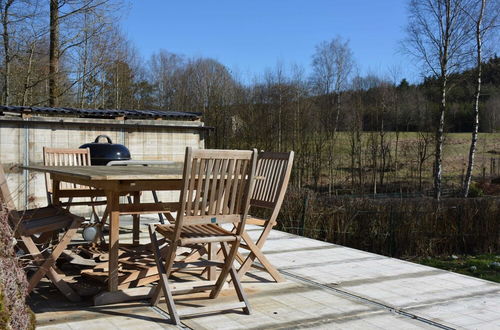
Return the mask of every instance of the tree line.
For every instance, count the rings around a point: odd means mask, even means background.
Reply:
[[[2,41],[1,82],[1,103],[5,105],[23,105],[64,106],[82,108],[151,109],[202,112],[205,123],[215,128],[207,141],[208,147],[227,148],[256,148],[281,151],[292,149],[298,152],[294,176],[296,185],[326,186],[330,193],[338,180],[335,175],[340,153],[348,150],[352,183],[366,181],[361,173],[364,167],[372,167],[373,179],[383,184],[385,174],[391,165],[397,167],[402,147],[399,143],[400,132],[420,131],[416,155],[422,166],[430,157],[434,157],[435,197],[440,198],[444,132],[449,131],[472,131],[468,177],[464,183],[464,194],[468,195],[478,131],[492,132],[500,128],[500,59],[488,52],[488,46],[497,38],[498,14],[498,0],[411,0],[408,4],[407,39],[401,42],[405,53],[418,60],[426,77],[421,84],[409,84],[396,67],[389,69],[387,75],[361,74],[348,41],[340,36],[318,44],[311,52],[311,67],[307,68],[298,65],[288,66],[279,61],[249,83],[243,83],[241,77],[215,59],[200,57],[189,57],[160,49],[148,59],[141,58],[133,44],[122,33],[117,23],[124,3],[118,0],[0,0]]]

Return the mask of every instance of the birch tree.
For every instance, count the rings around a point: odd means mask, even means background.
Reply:
[[[483,51],[483,44],[484,38],[488,36],[490,32],[497,28],[497,22],[499,15],[499,5],[497,1],[493,0],[481,0],[478,2],[473,2],[471,6],[463,8],[464,12],[474,27],[475,45],[476,69],[476,79],[473,110],[473,121],[470,147],[468,157],[468,164],[463,184],[463,196],[466,197],[468,196],[474,165],[474,161],[477,145],[479,125],[479,106],[481,90]],[[485,12],[487,16],[485,20]]]
[[[444,136],[445,118],[447,107],[447,92],[449,88],[449,77],[459,69],[467,57],[465,46],[470,38],[469,27],[465,22],[463,12],[461,8],[464,0],[411,0],[409,7],[409,21],[407,29],[407,38],[404,45],[405,50],[422,64],[426,73],[431,73],[439,82],[440,98],[435,141],[434,182],[434,197],[439,200],[442,192],[442,167]]]

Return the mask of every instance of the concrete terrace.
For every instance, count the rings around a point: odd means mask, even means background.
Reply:
[[[273,283],[267,274],[254,269],[244,278],[243,285],[248,294],[252,309],[252,315],[245,315],[239,312],[205,315],[182,319],[185,328],[198,329],[239,329],[248,328],[283,329],[293,328],[354,329],[410,329],[431,328],[500,329],[500,285],[495,283],[337,245],[310,239],[277,231],[273,231],[263,251],[286,278],[285,283]],[[31,304],[36,314],[38,329],[164,329],[177,328],[168,323],[168,316],[157,309],[149,306],[147,300],[106,306],[92,306],[90,301],[77,305],[68,303],[55,290],[44,288],[32,297]],[[148,243],[147,231],[143,227],[141,239]],[[257,234],[257,227],[247,226],[251,235]],[[223,293],[218,302],[233,298]],[[202,299],[196,302],[202,304],[207,301]],[[182,302],[177,308],[182,309]],[[125,227],[128,221],[123,221]]]

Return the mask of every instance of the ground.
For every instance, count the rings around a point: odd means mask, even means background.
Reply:
[[[186,318],[182,319],[183,328],[202,329],[273,329],[306,328],[337,329],[420,329],[425,328],[500,329],[500,284],[413,263],[273,230],[264,248],[264,252],[285,278],[285,282],[275,284],[267,274],[254,269],[244,278],[243,285],[252,307],[252,315],[246,315],[238,311]],[[31,296],[30,303],[36,313],[39,329],[153,329],[176,328],[169,324],[168,313],[149,305],[147,300],[106,306],[92,306],[91,301],[78,305],[68,303],[47,283]],[[179,309],[188,306],[221,303],[235,298],[233,291],[229,289],[216,300],[177,298]],[[248,226],[249,234],[254,237],[259,233],[259,227]],[[143,231],[142,239],[147,241],[147,233]]]

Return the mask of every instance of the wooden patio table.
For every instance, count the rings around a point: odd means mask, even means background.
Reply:
[[[49,173],[53,183],[53,204],[60,204],[60,198],[69,197],[78,197],[78,190],[61,190],[59,182],[68,182],[92,187],[104,191],[107,198],[107,206],[110,216],[109,229],[110,233],[109,240],[109,276],[108,289],[109,293],[118,292],[119,231],[119,214],[132,214],[134,218],[133,227],[133,242],[139,244],[139,213],[156,213],[160,211],[175,211],[175,206],[179,203],[140,203],[140,192],[154,190],[181,190],[183,163],[174,163],[158,167],[129,166],[73,166],[69,167],[61,166],[40,166],[36,165],[23,167],[28,170]],[[133,204],[120,204],[119,197],[129,192],[134,198]],[[120,300],[111,298],[105,301],[115,301]]]

